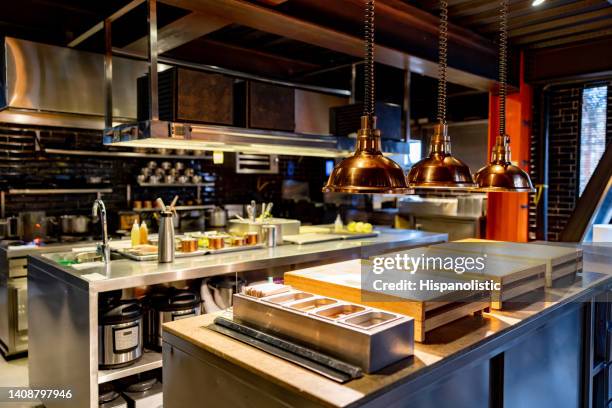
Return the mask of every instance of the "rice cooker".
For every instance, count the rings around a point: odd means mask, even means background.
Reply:
[[[141,304],[136,300],[120,300],[108,304],[100,312],[98,320],[99,356],[99,364],[101,368],[116,368],[126,366],[135,362],[143,355],[143,316]]]
[[[189,290],[183,290],[171,288],[167,293],[158,293],[151,295],[149,300],[150,308],[148,315],[148,321],[147,325],[149,346],[156,349],[162,348],[162,324],[181,319],[200,315],[201,309],[200,297],[197,293]]]
[[[99,408],[128,408],[128,405],[124,398],[117,392],[111,389],[107,391],[99,393]]]

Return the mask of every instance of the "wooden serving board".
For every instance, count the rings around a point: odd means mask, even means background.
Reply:
[[[501,290],[491,292],[491,308],[497,310],[502,309],[503,302],[544,287],[545,283],[546,263],[541,260],[520,259],[489,255],[484,260],[485,268],[481,271],[476,270],[459,272],[452,270],[440,268],[428,269],[426,273],[438,274],[444,276],[450,276],[460,279],[469,280],[473,279],[484,280],[491,280],[500,284]],[[398,252],[401,256],[421,257],[450,258],[465,257],[464,253],[431,246],[426,248],[419,248]]]
[[[518,260],[526,260],[540,262],[544,262],[546,266],[545,282],[547,287],[553,286],[553,282],[558,279],[577,272],[582,269],[582,251],[581,249],[558,246],[508,242],[492,241],[480,241],[476,242],[472,241],[459,241],[432,245],[431,248],[435,248],[464,253],[477,254],[500,257],[507,259]]]
[[[352,260],[343,262],[288,272],[284,274],[285,283],[296,289],[351,302],[406,315],[415,319],[415,340],[419,342],[425,342],[427,332],[451,322],[473,314],[477,314],[490,306],[484,292],[476,292],[466,293],[460,302],[456,300],[448,301],[448,294],[434,294],[415,291],[413,298],[408,298],[411,294],[402,297],[376,293],[375,297],[376,301],[364,300],[363,292],[361,288],[361,280],[362,262],[370,266],[367,260]],[[442,282],[454,282],[459,280],[446,277],[420,274],[416,275],[406,274],[406,280],[426,278]]]

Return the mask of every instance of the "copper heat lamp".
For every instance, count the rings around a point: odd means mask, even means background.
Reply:
[[[362,194],[402,194],[410,192],[407,186],[403,169],[394,161],[384,156],[381,151],[381,135],[380,130],[376,129],[376,117],[374,113],[375,100],[374,83],[374,22],[375,0],[366,0],[365,19],[365,64],[364,79],[365,89],[364,113],[361,119],[361,127],[358,132],[355,153],[335,166],[326,185],[322,188],[323,192]]]
[[[438,103],[438,110],[437,115],[438,123],[434,129],[434,134],[430,140],[429,155],[415,164],[410,170],[407,177],[410,187],[419,188],[467,188],[475,186],[469,167],[463,162],[451,154],[451,146],[446,119],[447,85],[447,58],[448,36],[448,1],[440,0],[439,54]]]
[[[501,0],[500,19],[500,51],[499,55],[500,59],[499,64],[500,85],[499,94],[499,113],[500,117],[499,126],[499,134],[496,138],[496,143],[492,150],[491,162],[486,166],[477,171],[475,175],[475,179],[478,186],[476,190],[487,192],[534,192],[535,190],[528,174],[520,168],[511,163],[511,158],[509,142],[509,137],[506,133],[506,118],[507,70],[507,26],[508,0]]]

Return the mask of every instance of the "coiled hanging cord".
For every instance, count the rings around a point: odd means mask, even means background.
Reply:
[[[448,29],[448,2],[445,0],[440,0],[439,42],[439,54],[438,77],[438,104],[437,119],[440,124],[446,124],[447,104],[447,73]]]
[[[501,0],[500,18],[499,49],[499,121],[500,119],[499,128],[499,132],[500,136],[505,137],[506,133],[506,106],[507,84],[507,30],[508,8],[508,0]]]
[[[364,116],[368,116],[371,120],[375,115],[375,89],[374,58],[375,29],[374,25],[375,15],[375,0],[366,0],[364,28],[365,49],[364,68],[364,83],[365,89],[364,100]]]

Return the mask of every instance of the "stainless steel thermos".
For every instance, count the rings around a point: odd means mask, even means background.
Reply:
[[[175,257],[175,241],[173,217],[173,212],[165,210],[160,212],[161,217],[159,226],[158,249],[158,263],[166,263],[173,262]]]

